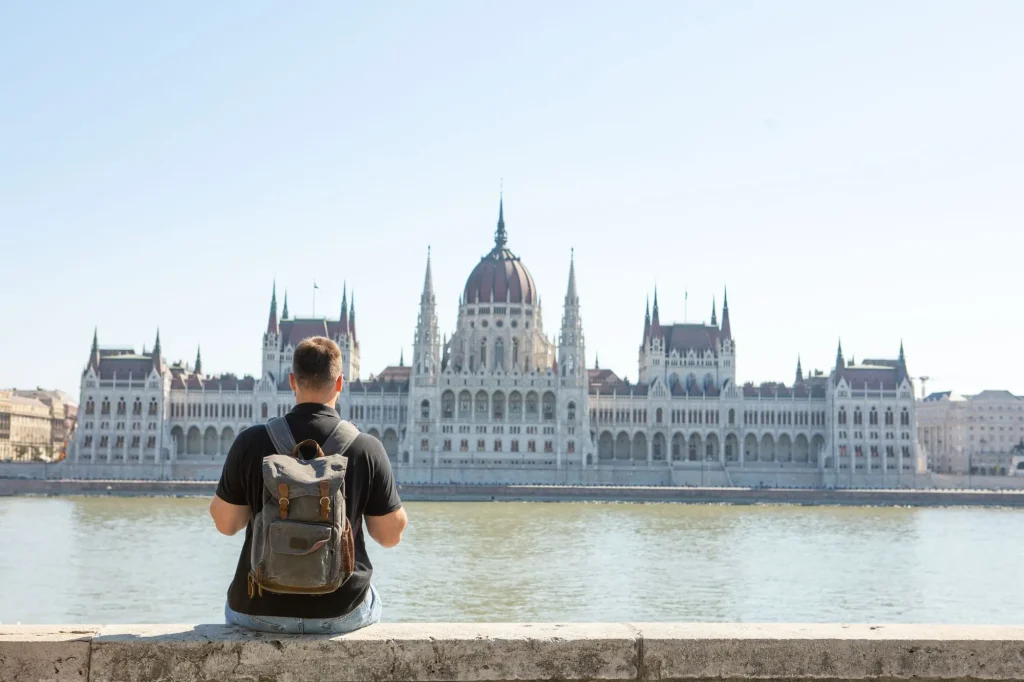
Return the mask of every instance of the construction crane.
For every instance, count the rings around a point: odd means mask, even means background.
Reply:
[[[932,378],[929,376],[921,376],[919,377],[913,377],[921,382],[921,399],[923,400],[927,397],[926,384]]]

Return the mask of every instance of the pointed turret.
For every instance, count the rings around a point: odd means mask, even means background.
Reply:
[[[426,265],[423,289],[421,296],[421,304],[428,304],[434,302],[434,292],[432,280],[431,259],[430,248],[428,245],[427,261]]]
[[[282,315],[281,320],[287,320],[289,316],[288,308],[287,293],[287,289],[285,292],[284,298]]]
[[[575,274],[574,265],[574,249],[571,249],[571,255],[569,276],[567,290],[565,305],[578,305],[578,299]]]
[[[354,306],[354,292],[350,303],[348,323],[348,332],[354,342],[357,341]]]
[[[159,327],[156,332],[156,337],[152,357],[154,368],[159,372],[161,368],[162,360],[161,354],[162,352],[160,338]]]
[[[594,368],[595,370],[599,369],[599,360],[597,354],[595,354],[595,363]]]
[[[651,324],[649,297],[645,304],[645,316],[643,337],[642,344],[645,348],[647,346],[650,340]]]
[[[658,300],[657,289],[655,286],[654,294],[653,309],[651,327],[651,334],[652,340],[659,339],[661,338],[660,318]]]
[[[802,368],[801,359],[798,354],[798,361],[796,369],[795,383],[800,383],[804,380]]]
[[[202,374],[201,350],[197,345],[197,353],[195,362],[195,366],[194,370],[195,374]]]
[[[272,287],[272,296],[268,321],[267,330],[267,334],[279,334],[279,327],[277,313],[276,288],[276,280],[275,280]]]
[[[721,330],[723,338],[731,339],[731,327],[729,313],[727,294],[727,289],[725,289],[723,298],[722,317]]]
[[[91,368],[99,372],[100,356],[98,344],[98,328],[94,328],[94,336],[92,342],[91,349],[87,369]]]
[[[907,368],[902,340],[901,339],[899,354],[897,364],[897,381],[900,382],[909,376]]]
[[[835,363],[836,367],[836,370],[841,370],[845,368],[845,362],[844,358],[840,339],[838,343],[837,354]]]
[[[400,360],[399,367],[404,367],[404,346],[400,351]]]
[[[505,247],[507,240],[507,236],[503,214],[503,193],[500,193],[499,198],[499,215],[496,232],[495,233],[495,250],[499,250]]]
[[[717,326],[716,302],[713,296],[712,313],[711,312],[710,326]]]
[[[343,295],[341,305],[339,320],[339,336],[343,338],[348,335],[348,312],[347,289],[347,282],[343,282]]]

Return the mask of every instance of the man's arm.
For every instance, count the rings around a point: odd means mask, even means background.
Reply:
[[[218,531],[226,536],[232,536],[245,528],[249,520],[250,512],[248,505],[239,505],[228,503],[215,494],[209,509]]]
[[[396,546],[401,541],[403,532],[407,525],[408,519],[404,508],[400,508],[383,516],[364,516],[368,533],[381,547],[390,548]]]
[[[213,501],[211,503],[209,510],[218,531],[225,535],[232,536],[247,526],[250,515],[241,463],[250,440],[250,429],[244,429],[232,443],[227,455]]]

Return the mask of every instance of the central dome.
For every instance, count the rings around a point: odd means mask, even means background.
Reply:
[[[500,201],[498,225],[495,234],[495,246],[476,266],[467,279],[463,298],[465,303],[499,303],[506,302],[533,305],[536,299],[536,289],[532,276],[520,260],[506,247],[507,237],[503,216],[503,201]]]

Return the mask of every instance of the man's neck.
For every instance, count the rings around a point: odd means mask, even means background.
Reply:
[[[296,393],[296,404],[316,404],[323,405],[329,408],[334,409],[336,405],[337,397],[332,398],[328,400],[324,400],[323,396],[318,396],[314,397],[310,396],[303,396]]]

